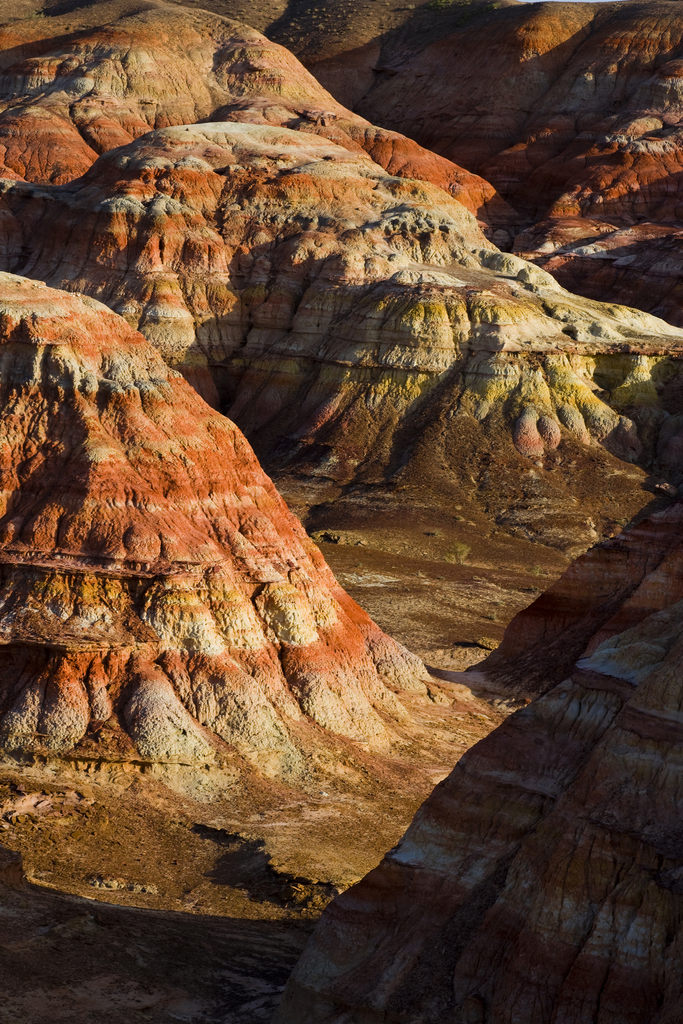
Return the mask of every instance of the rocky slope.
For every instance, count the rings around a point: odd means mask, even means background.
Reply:
[[[678,221],[647,221],[628,224],[614,218],[608,221],[559,217],[539,223],[517,237],[517,248],[538,265],[548,270],[565,287],[589,297],[608,297],[614,301],[622,301],[653,312],[675,325],[683,325],[683,293],[681,282],[683,271],[680,254],[681,229]]]
[[[321,741],[320,727],[381,749],[391,743],[391,723],[406,716],[392,689],[423,688],[421,663],[383,635],[338,586],[319,553],[266,478],[244,438],[231,422],[211,410],[126,322],[92,299],[66,295],[8,274],[2,277],[2,517],[0,524],[2,574],[0,737],[5,750],[75,752],[79,758],[211,764],[238,751],[267,773],[302,777],[305,749]]]
[[[491,219],[506,223],[512,213],[488,183],[401,135],[375,126],[341,106],[290,53],[245,24],[201,10],[189,12],[175,4],[148,2],[143,5],[112,1],[85,9],[86,24],[74,26],[71,13],[43,20],[14,20],[0,27],[0,153],[3,175],[41,182],[64,183],[84,173],[100,153],[125,144],[155,128],[225,119],[287,127],[327,137],[355,153],[366,151],[394,175],[427,179],[453,193],[488,224]]]
[[[230,0],[228,13],[226,0],[203,0],[201,7],[244,20],[293,52],[338,99],[353,108],[382,75],[391,75],[397,65],[463,26],[475,23],[486,24],[486,15],[498,9],[519,6],[516,0],[423,0],[408,4],[403,0],[314,0]],[[198,0],[184,0],[184,6],[192,9],[199,5]]]
[[[600,609],[593,612],[594,636],[587,652],[561,673],[554,670],[551,647],[547,647],[548,690],[469,751],[421,808],[405,836],[373,872],[329,906],[290,981],[277,1018],[279,1024],[348,1019],[360,1024],[390,1019],[463,1024],[671,1024],[681,1019],[683,994],[678,964],[681,954],[681,855],[677,805],[680,774],[681,668],[681,586],[677,566],[682,508],[679,504],[622,543],[627,550],[614,556],[614,544],[603,549],[602,559],[630,564],[631,588],[617,571],[614,590],[605,595],[609,623]],[[596,555],[581,559],[564,589],[594,580]],[[548,636],[556,635],[559,627],[548,599]],[[575,620],[588,614],[579,607]]]
[[[70,11],[46,7],[47,18],[12,20],[0,29],[0,108],[7,174],[32,179],[5,183],[2,209],[4,269],[91,294],[129,318],[212,404],[230,410],[297,509],[308,516],[310,530],[347,529],[372,521],[378,544],[390,532],[397,487],[412,518],[422,505],[442,539],[441,560],[485,534],[544,543],[572,556],[624,524],[649,500],[641,489],[673,474],[657,457],[665,421],[678,414],[675,355],[678,334],[634,314],[576,301],[553,289],[551,279],[493,253],[459,204],[445,200],[441,187],[476,213],[492,237],[510,214],[481,179],[465,178],[455,164],[342,108],[288,52],[248,27],[215,14],[151,2],[142,11],[123,1]],[[386,39],[397,53],[434,41],[433,26],[451,24],[450,12],[422,5],[414,16],[427,20],[418,33],[405,11]],[[504,354],[529,347],[544,357]],[[396,175],[426,180],[417,187]],[[215,125],[227,124],[222,142]]]
[[[409,136],[505,185],[505,192],[521,216],[535,221],[548,212],[585,216],[646,218],[656,212],[665,219],[675,215],[676,199],[669,186],[676,170],[677,134],[676,64],[682,30],[676,6],[669,4],[596,4],[505,7],[487,14],[485,25],[475,21],[394,66],[395,74],[382,76],[357,106],[362,111],[372,109],[380,123],[393,127],[401,123]]]
[[[505,633],[502,644],[487,660],[483,668],[490,680],[503,687],[531,696],[560,680],[578,657],[594,651],[596,646],[637,625],[649,616],[674,604],[681,599],[681,567],[683,556],[681,544],[681,504],[677,503],[666,510],[643,520],[617,537],[593,548],[571,565],[564,575],[527,608],[515,616]]]
[[[223,405],[255,444],[266,465],[328,487],[426,485],[442,508],[463,495],[503,529],[573,552],[586,548],[615,514],[628,519],[646,500],[633,486],[645,479],[630,463],[662,473],[657,454],[665,433],[677,437],[680,331],[635,310],[580,300],[559,288],[550,275],[487,244],[470,213],[438,187],[391,176],[368,157],[294,130],[231,121],[161,129],[102,156],[82,178],[62,186],[6,181],[2,188],[4,267],[61,288],[89,293],[125,316],[215,405]]]

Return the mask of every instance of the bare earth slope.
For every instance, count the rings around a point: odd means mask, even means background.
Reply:
[[[0,846],[0,904],[3,926],[0,936],[0,984],[3,994],[0,1016],[1,1024],[27,1024],[48,1019],[73,1024],[135,1024],[176,1024],[180,1020],[202,1024],[216,1024],[229,1018],[231,1024],[264,1024],[273,1013],[291,968],[304,945],[310,925],[293,922],[234,919],[226,916],[187,913],[187,908],[163,911],[93,903],[92,899],[43,890],[21,878],[21,860]]]
[[[681,855],[677,805],[680,774],[681,668],[681,585],[634,617],[633,598],[613,602],[613,628],[552,687],[469,751],[422,807],[404,837],[375,871],[329,906],[289,982],[277,1019],[280,1024],[343,1020],[364,1024],[387,1019],[483,1024],[676,1024],[683,1009],[680,971]],[[647,531],[632,538],[633,558],[649,556]],[[665,531],[682,517],[680,503],[661,523]],[[591,568],[584,555],[575,572]]]
[[[3,403],[0,532],[0,831],[25,857],[32,874],[69,891],[92,894],[92,878],[132,878],[128,899],[137,900],[140,869],[152,880],[155,895],[143,905],[177,910],[182,893],[197,889],[210,912],[244,915],[253,899],[269,904],[259,916],[278,917],[281,894],[293,879],[306,880],[307,891],[292,890],[284,901],[323,896],[363,875],[459,752],[503,717],[461,685],[431,681],[417,658],[385,635],[338,586],[320,552],[278,495],[237,427],[207,404],[126,321],[93,299],[57,291],[5,273],[0,278],[0,394]],[[63,802],[77,791],[100,805],[85,832],[70,828]],[[188,845],[182,834],[196,824],[214,829],[214,856],[206,855],[203,832]],[[130,823],[139,816],[151,827],[148,843]],[[238,850],[221,869],[222,844]],[[230,892],[227,906],[214,886],[221,884]]]
[[[631,306],[650,304],[676,323],[674,291],[657,287],[656,247],[675,262],[679,36],[673,5],[387,4],[256,2],[254,23],[316,65],[317,82],[289,52],[228,15],[252,20],[244,4],[108,3],[30,13],[21,0],[0,27],[0,271],[0,495],[0,829],[8,845],[24,853],[33,882],[108,901],[236,917],[292,923],[314,916],[397,839],[414,808],[460,754],[530,696],[541,695],[463,757],[376,871],[332,907],[291,983],[282,1020],[423,1021],[436,1024],[677,1024],[681,1016],[678,797],[680,636],[678,503],[583,558],[514,625],[486,668],[508,705],[488,706],[443,671],[436,686],[413,655],[389,639],[337,585],[319,552],[262,472],[240,426],[324,545],[368,546],[369,572],[348,553],[342,582],[396,584],[379,555],[419,578],[408,602],[415,636],[426,605],[455,591],[424,584],[416,554],[458,567],[461,606],[482,582],[463,566],[475,542],[502,564],[515,541],[531,566],[538,541],[552,567],[624,525],[656,492],[659,507],[683,485],[683,331]],[[516,249],[544,259],[570,242],[553,271],[614,263],[609,253],[636,242],[635,277],[595,278],[588,299],[567,292],[541,268],[500,250],[521,227]],[[73,993],[25,993],[23,936],[11,947],[12,1015],[73,1006]],[[224,1014],[245,979],[227,963],[221,1003],[186,1006],[182,994],[157,989],[156,1016]],[[271,941],[253,975],[266,1001],[235,1019],[261,1020],[273,1002]],[[459,148],[498,188],[451,159]],[[364,120],[376,99],[388,128]],[[292,957],[293,932],[270,927]],[[90,940],[96,927],[87,914],[74,928]],[[605,246],[571,255],[598,234]],[[475,642],[488,651],[497,643],[477,630]],[[415,140],[392,130],[403,116]],[[110,988],[96,983],[107,1014]]]
[[[410,140],[374,126],[339,105],[288,52],[240,23],[206,12],[153,2],[138,10],[114,3],[7,23],[2,29],[4,109],[0,116],[7,168],[2,223],[5,269],[103,299],[143,332],[212,404],[229,409],[296,506],[314,530],[348,528],[372,521],[377,543],[393,528],[387,513],[404,487],[403,504],[415,518],[420,502],[442,537],[441,560],[482,533],[545,544],[571,556],[630,519],[648,500],[642,489],[664,478],[678,485],[676,468],[659,460],[659,450],[678,434],[677,333],[628,311],[578,303],[560,291],[542,297],[537,288],[553,288],[551,279],[491,251],[455,196],[493,227],[509,216],[491,191]],[[411,54],[435,38],[428,24],[451,24],[450,14],[419,8],[425,31],[389,34],[398,53],[411,36]],[[348,501],[351,487],[366,489],[366,501]],[[515,356],[515,349],[543,352],[543,359]]]

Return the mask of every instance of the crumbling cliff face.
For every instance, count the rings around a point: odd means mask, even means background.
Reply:
[[[670,5],[453,5],[431,0],[401,19],[389,46],[361,34],[351,60],[332,49],[317,82],[289,52],[238,21],[147,0],[125,0],[0,26],[0,751],[38,777],[30,793],[12,786],[2,831],[50,865],[50,829],[38,837],[19,819],[29,806],[52,811],[42,780],[105,765],[103,791],[114,762],[139,771],[140,793],[146,780],[189,777],[188,793],[212,799],[221,788],[217,845],[256,848],[262,876],[228,905],[249,916],[246,900],[269,885],[279,913],[310,899],[311,914],[339,887],[359,877],[417,792],[423,795],[463,748],[494,726],[462,686],[433,686],[415,657],[386,637],[337,585],[319,552],[263,473],[241,429],[278,476],[306,487],[323,527],[327,498],[342,496],[367,518],[422,516],[421,535],[437,538],[436,503],[451,529],[500,530],[558,548],[569,556],[614,532],[648,500],[641,487],[674,497],[683,482],[682,324],[675,279],[679,28]],[[523,707],[464,755],[380,866],[330,907],[284,995],[280,1023],[680,1024],[680,504],[673,504],[580,560],[550,592],[519,617],[486,667],[491,683]],[[102,864],[89,883],[96,890],[135,894],[143,881]],[[87,838],[72,832],[73,849],[91,858],[108,820],[94,809]],[[177,873],[159,908],[200,882],[198,867]],[[180,832],[164,830],[157,881]],[[467,543],[428,551],[457,563]],[[78,871],[43,875],[70,886]],[[578,298],[536,263],[586,294]],[[425,8],[424,35],[408,38]]]
[[[2,392],[2,504],[0,523],[0,745],[7,750],[64,752],[96,743],[97,756],[156,762],[205,763],[236,749],[268,773],[295,777],[302,766],[301,744],[322,742],[325,729],[384,750],[392,743],[391,723],[406,716],[393,690],[424,688],[420,661],[385,636],[339,588],[319,552],[275,491],[237,427],[206,405],[177,372],[169,369],[149,343],[106,307],[86,297],[69,296],[21,278],[1,276],[0,388]]]
[[[101,298],[146,332],[168,362],[179,367],[216,402],[229,396],[220,378],[230,371],[233,356],[244,348],[251,327],[261,339],[259,350],[295,329],[295,316],[319,346],[326,337],[329,318],[349,309],[367,279],[374,283],[411,264],[410,255],[446,263],[459,255],[473,263],[463,246],[468,242],[487,245],[470,214],[438,188],[390,176],[369,158],[315,136],[285,128],[221,121],[153,131],[129,146],[104,155],[85,177],[63,187],[48,187],[6,182],[6,260],[62,288],[86,291]],[[215,387],[198,376],[202,366],[218,368]],[[296,358],[300,344],[278,349]],[[453,347],[435,336],[429,348]],[[264,407],[259,413],[262,420],[274,412]],[[309,306],[323,307],[317,315]]]
[[[677,965],[681,955],[681,857],[678,803],[681,725],[681,574],[675,570],[682,506],[678,503],[668,514],[634,532],[617,556],[612,545],[602,548],[604,565],[615,564],[614,591],[603,596],[609,622],[594,600],[594,634],[586,650],[561,675],[550,668],[547,691],[512,716],[467,753],[423,805],[402,840],[365,879],[330,905],[290,981],[278,1016],[279,1024],[345,1020],[366,1024],[382,1020],[498,1024],[675,1024],[683,1011],[683,990]],[[580,559],[569,582],[587,585],[599,555]],[[548,636],[558,632],[548,600]],[[631,589],[625,587],[625,565],[630,565]],[[587,616],[588,597],[574,618]]]
[[[559,217],[551,221],[544,221],[517,236],[516,246],[524,256],[550,272],[565,287],[588,297],[598,297],[626,303],[655,313],[675,325],[683,324],[683,307],[681,249],[681,235],[678,223],[665,220],[637,222],[608,221]]]
[[[151,2],[142,11],[119,3],[68,15],[13,21],[0,29],[0,141],[6,173],[0,206],[0,267],[105,302],[143,333],[209,403],[228,412],[249,437],[265,466],[301,507],[338,500],[342,490],[361,486],[388,507],[403,487],[403,506],[417,507],[409,489],[427,496],[432,518],[449,525],[452,505],[468,504],[467,519],[486,530],[550,545],[571,557],[629,520],[648,500],[642,489],[665,479],[675,489],[683,480],[672,454],[680,436],[679,331],[629,309],[582,301],[556,287],[552,278],[515,257],[498,253],[479,228],[495,239],[512,214],[487,182],[392,130],[377,127],[338,104],[289,52],[243,24],[211,13]],[[338,529],[348,514],[330,507],[317,525]],[[428,54],[431,28],[413,41]],[[499,15],[522,17],[512,6]]]
[[[594,517],[607,517],[633,483],[618,468],[626,461],[679,481],[677,466],[666,463],[666,444],[678,444],[681,331],[635,310],[578,299],[557,286],[551,275],[490,245],[464,207],[432,184],[393,177],[366,156],[303,132],[236,121],[160,129],[100,157],[83,177],[62,186],[7,181],[2,187],[5,268],[104,301],[144,334],[210,403],[225,409],[254,442],[267,467],[341,485],[403,483],[411,471],[443,491],[442,503],[463,490],[476,496],[500,525],[574,554],[600,537]],[[571,474],[589,467],[597,451],[607,484],[594,491]]]

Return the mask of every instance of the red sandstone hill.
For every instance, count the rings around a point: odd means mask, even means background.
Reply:
[[[236,750],[269,773],[296,778],[304,765],[302,750],[325,740],[321,728],[384,749],[391,740],[391,721],[406,717],[391,688],[424,688],[420,662],[381,632],[339,588],[321,555],[275,491],[237,427],[208,406],[124,320],[90,298],[66,295],[9,274],[0,279],[0,352],[2,508],[0,522],[0,740],[5,750],[80,752],[76,756],[193,764],[224,758]]]
[[[472,181],[461,189],[454,164],[341,108],[288,52],[242,24],[209,13],[150,3],[140,12],[118,4],[6,24],[0,34],[6,166],[33,181],[4,185],[4,268],[103,299],[143,332],[207,399],[228,408],[270,466],[320,486],[425,487],[440,522],[446,507],[464,500],[473,507],[468,521],[576,553],[637,511],[647,499],[639,490],[648,470],[679,483],[674,469],[657,461],[665,421],[676,436],[677,333],[627,311],[580,304],[560,291],[540,296],[553,282],[509,257],[495,256],[460,206],[429,185],[442,187],[490,220],[495,197]],[[237,146],[207,140],[222,122],[230,139],[243,126]],[[257,131],[274,131],[284,149],[263,149]],[[620,474],[612,458],[638,463],[642,471]],[[504,354],[526,349],[545,353],[543,362]],[[218,119],[185,133],[183,121]],[[423,186],[396,178],[397,173],[430,180]],[[320,527],[340,526],[329,508]],[[53,126],[68,143],[66,150],[51,136]],[[597,353],[619,356],[597,364]]]
[[[365,879],[330,904],[290,980],[277,1019],[279,1024],[308,1024],[346,1020],[367,1024],[386,1020],[465,1024],[678,1024],[683,1014],[681,902],[683,898],[680,808],[682,674],[680,540],[682,504],[625,536],[619,551],[609,544],[583,557],[534,612],[535,655],[547,668],[548,691],[514,715],[463,756],[449,778],[439,785],[422,807],[402,840]],[[574,664],[558,672],[554,639],[573,622],[582,622],[582,643],[590,639],[589,650],[576,660],[581,644],[572,637]],[[603,591],[598,597],[588,593],[597,579]],[[565,598],[566,618],[559,622],[561,598]],[[513,643],[506,652],[514,666]],[[592,616],[593,638],[586,621]]]

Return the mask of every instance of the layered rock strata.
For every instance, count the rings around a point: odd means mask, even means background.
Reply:
[[[680,779],[683,605],[679,572],[667,575],[676,558],[672,512],[659,525],[660,578],[672,583],[659,600],[647,529],[631,537],[631,564],[647,563],[640,587],[627,596],[618,575],[611,599],[611,626],[596,636],[592,652],[584,655],[543,695],[518,712],[468,752],[423,805],[403,839],[362,882],[332,902],[291,978],[279,1012],[278,1024],[344,1020],[367,1024],[382,1020],[492,1024],[674,1024],[682,1018],[683,992],[680,975],[682,874],[678,801]],[[680,534],[681,505],[676,506],[676,520]]]
[[[551,273],[564,287],[592,298],[608,297],[613,301],[624,302],[652,312],[677,326],[683,325],[683,261],[681,257],[681,228],[679,222],[647,221],[620,226],[621,222],[600,221],[594,218],[557,217],[550,221],[543,221],[517,236],[516,248],[528,258]]]
[[[678,438],[677,384],[683,333],[635,310],[581,300],[560,289],[550,275],[489,245],[466,209],[436,186],[391,176],[369,158],[308,134],[269,126],[221,122],[158,130],[102,156],[83,177],[61,187],[6,181],[2,186],[4,267],[60,288],[89,293],[126,317],[213,405],[224,407],[254,442],[268,466],[337,484],[400,482],[412,466],[451,502],[457,488],[474,493],[506,530],[514,508],[515,528],[525,535],[577,552],[599,538],[595,520],[634,483],[618,469],[623,461],[659,471],[658,447],[666,431]],[[572,477],[573,467],[587,468],[600,451],[599,471],[611,481],[596,490]]]
[[[431,181],[454,195],[485,221],[507,223],[512,213],[487,182],[399,134],[377,127],[340,105],[290,53],[245,24],[204,11],[187,11],[175,4],[148,2],[141,11],[139,4],[98,4],[85,31],[60,31],[64,18],[53,19],[40,30],[30,18],[0,27],[0,156],[3,175],[39,182],[64,183],[83,174],[102,153],[125,144],[154,129],[203,121],[233,120],[286,127],[326,137],[356,153],[366,151],[392,174]]]
[[[608,219],[610,215],[640,219],[657,212],[657,219],[675,216],[677,200],[668,185],[678,168],[678,67],[683,31],[675,8],[666,3],[605,5],[550,4],[535,8],[507,6],[488,13],[485,25],[476,21],[400,60],[397,54],[390,74],[380,74],[357,108],[381,123],[404,133],[499,184],[520,214],[537,221],[547,211]]]
[[[0,279],[0,388],[2,395],[2,506],[0,514],[0,745],[7,750],[43,752],[85,751],[90,756],[148,762],[212,763],[237,751],[269,773],[294,778],[302,770],[302,747],[323,743],[326,730],[383,750],[392,744],[392,722],[406,717],[393,689],[425,689],[419,661],[384,635],[338,586],[320,554],[260,468],[240,430],[206,404],[122,318],[88,297],[67,295],[6,273]]]

